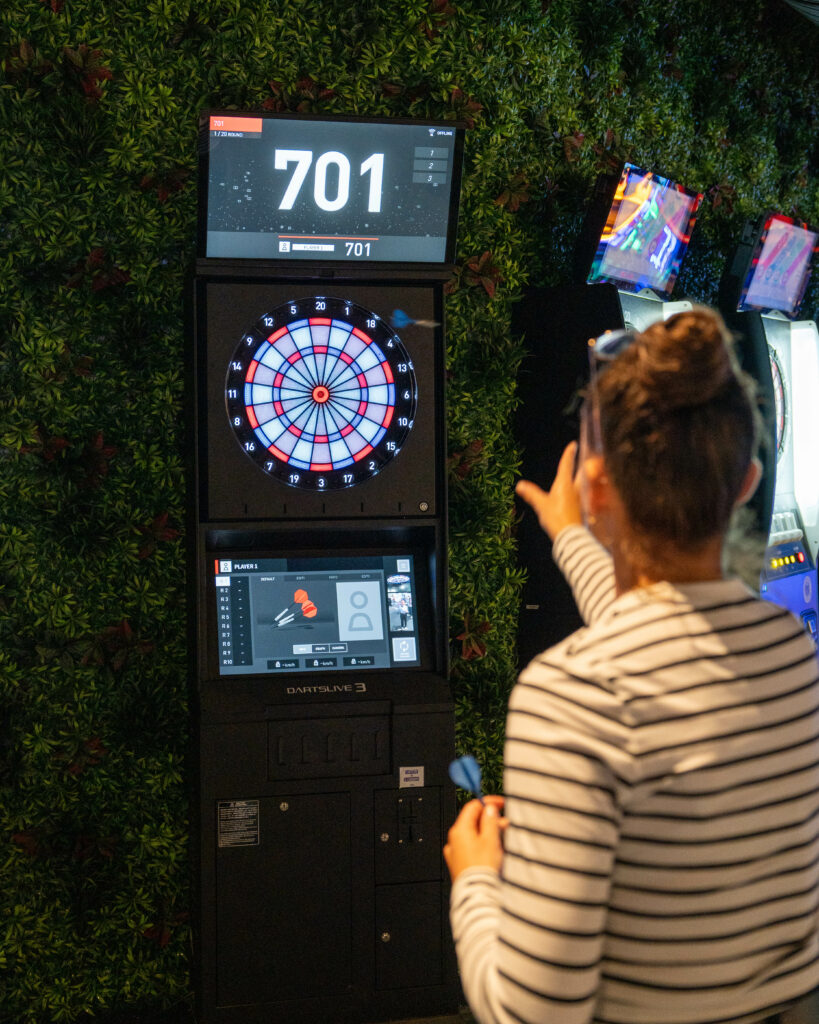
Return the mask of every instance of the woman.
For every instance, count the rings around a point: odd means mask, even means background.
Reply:
[[[550,492],[522,480],[517,489],[553,540],[553,555],[572,587],[586,626],[537,658],[523,671],[510,699],[505,749],[504,796],[467,804],[451,830],[445,853],[453,880],[451,917],[465,992],[478,1021],[535,1024],[749,1024],[770,1019],[819,1021],[803,1002],[799,1018],[779,1014],[819,985],[819,690],[816,651],[795,619],[722,573],[722,549],[731,514],[756,486],[757,411],[750,380],[740,371],[725,326],[717,315],[701,307],[638,334],[604,336],[595,343],[579,470],[575,478],[575,445],[566,449]]]

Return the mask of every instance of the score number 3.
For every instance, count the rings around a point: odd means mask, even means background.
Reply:
[[[313,196],[316,204],[323,211],[332,212],[342,209],[349,199],[351,169],[349,159],[343,154],[335,150],[320,154],[315,163]],[[275,149],[275,170],[286,170],[291,163],[297,164],[279,205],[280,210],[292,210],[313,161],[313,152],[308,150]],[[360,176],[370,174],[367,212],[381,212],[384,153],[374,153],[361,163]],[[338,174],[337,194],[333,199],[327,197],[327,171],[330,166],[336,166]]]

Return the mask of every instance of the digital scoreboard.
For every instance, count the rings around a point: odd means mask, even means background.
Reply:
[[[200,226],[199,253],[206,258],[276,260],[287,264],[301,261],[440,265],[454,262],[454,235],[450,228],[457,215],[462,133],[455,126],[432,123],[211,113],[200,137],[200,202],[206,212]]]

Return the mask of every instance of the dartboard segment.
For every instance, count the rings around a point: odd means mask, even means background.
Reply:
[[[243,337],[230,362],[226,380],[226,407],[231,427],[242,449],[263,471],[291,486],[318,491],[355,486],[376,474],[399,453],[413,425],[417,399],[417,388],[412,361],[397,334],[376,314],[347,299],[311,296],[282,304],[260,318]]]

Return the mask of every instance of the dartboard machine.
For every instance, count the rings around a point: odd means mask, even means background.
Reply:
[[[189,570],[194,751],[195,979],[200,1024],[373,1022],[457,1013],[460,993],[447,913],[448,893],[441,848],[456,807],[446,768],[454,753],[454,712],[448,681],[443,284],[452,272],[464,127],[457,123],[207,111],[200,119],[199,239],[196,272],[191,290]]]
[[[800,311],[816,254],[819,234],[805,223],[770,210],[754,221],[748,221],[721,283],[720,303],[724,316],[740,340],[742,350],[754,357],[747,367],[759,383],[768,434],[762,446],[764,513],[760,524],[769,541],[760,577],[761,596],[792,611],[817,643],[819,528],[819,477],[816,472],[816,440],[819,427],[816,398],[819,381],[819,332],[813,319],[800,319]]]
[[[528,288],[514,314],[514,329],[523,336],[528,353],[521,368],[516,436],[522,451],[522,476],[547,487],[552,483],[564,447],[579,436],[580,393],[588,378],[588,340],[608,331],[623,328],[646,330],[651,324],[692,308],[691,301],[671,298],[703,196],[659,174],[625,163],[617,174],[602,175],[596,180],[575,250],[569,281],[559,286]],[[519,620],[519,662],[522,667],[543,650],[583,625],[570,590],[553,562],[550,543],[531,510],[522,505],[518,539],[519,561],[526,574]]]

